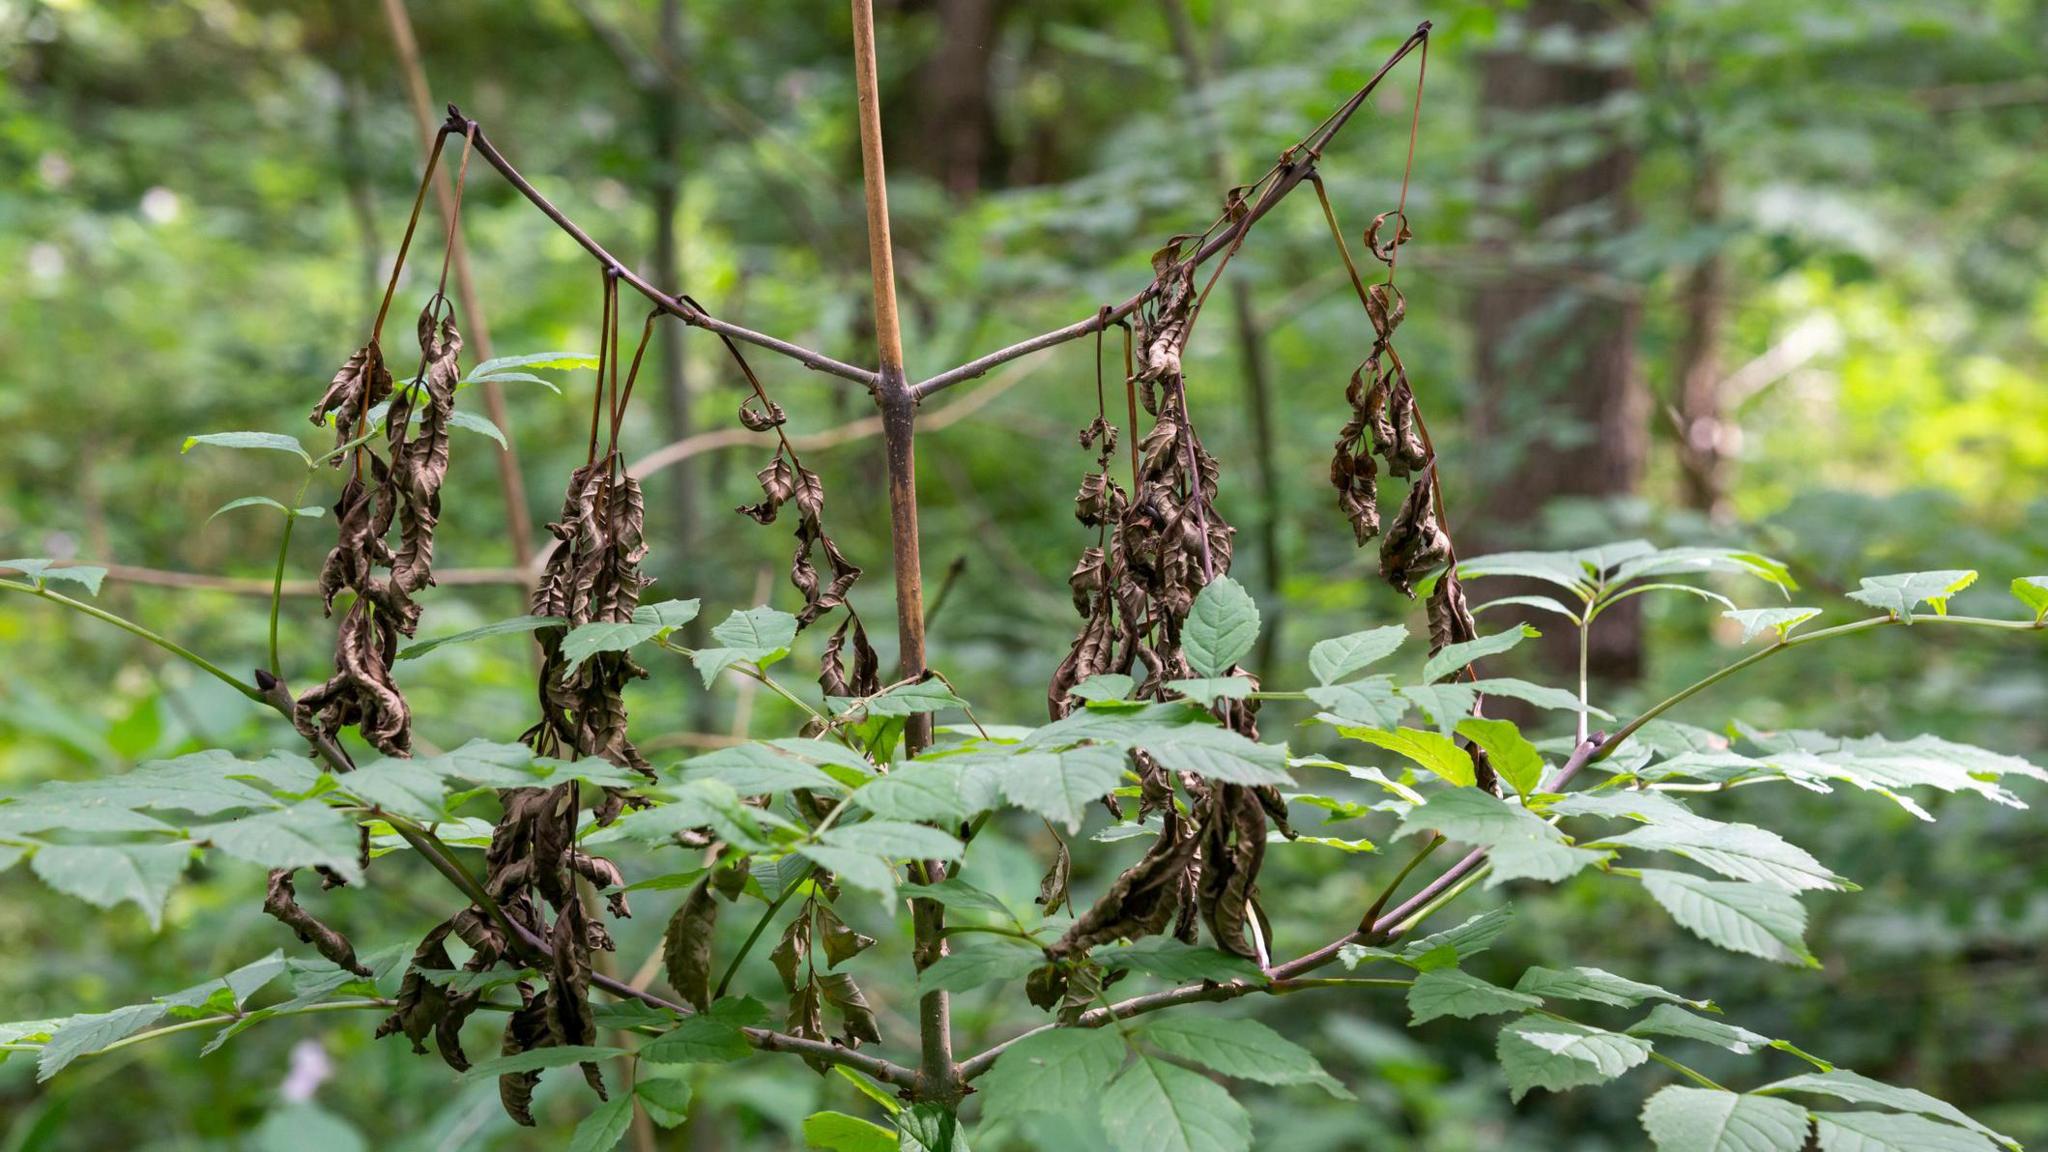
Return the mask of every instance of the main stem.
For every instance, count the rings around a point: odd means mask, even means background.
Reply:
[[[915,398],[906,377],[896,294],[881,125],[872,0],[851,0],[860,139],[878,363],[874,394],[882,417],[889,496],[899,641],[900,677],[921,678],[926,671],[923,602],[915,474]],[[962,1096],[959,1072],[953,1060],[948,994],[932,991],[920,999],[921,1058],[918,1095],[952,1105]],[[913,900],[914,962],[921,971],[944,955],[944,908],[933,900]],[[930,715],[911,717],[906,733],[906,751],[913,756],[930,743]],[[924,880],[936,879],[937,871],[926,861]]]

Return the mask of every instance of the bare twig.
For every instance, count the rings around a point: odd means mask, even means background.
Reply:
[[[1189,259],[1196,267],[1231,247],[1315,169],[1320,153],[1363,104],[1387,74],[1429,36],[1430,23],[1424,21],[1367,82],[1314,131],[1284,154],[1264,192],[1241,218],[1211,235]],[[1073,324],[1023,340],[922,381],[912,388],[919,400],[1015,359],[1083,337],[1119,321],[1137,311],[1158,292],[1162,277],[1124,302]]]

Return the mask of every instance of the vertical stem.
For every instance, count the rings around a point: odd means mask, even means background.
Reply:
[[[532,561],[533,551],[527,502],[516,454],[510,443],[511,429],[502,389],[498,383],[487,381],[480,384],[487,417],[507,435],[507,444],[497,456],[497,470],[506,508],[507,528],[516,566],[524,572]],[[439,131],[416,38],[403,0],[384,0],[384,9],[422,143],[431,143]],[[451,254],[467,341],[480,362],[492,358],[492,342],[463,241],[458,234],[452,238]],[[435,192],[445,226],[455,228],[457,199],[444,173],[435,178]]]
[[[906,380],[896,295],[881,127],[872,0],[851,0],[860,138],[879,376],[874,394],[882,417],[889,494],[900,653],[899,675],[919,678],[925,671],[924,622],[915,477],[915,399]],[[953,1059],[948,995],[935,991],[920,998],[921,1062],[919,1096],[955,1106],[962,1094],[959,1073]],[[914,960],[920,971],[944,956],[944,907],[935,901],[913,900]],[[907,751],[914,754],[930,742],[930,716],[913,717],[906,732]],[[937,876],[929,861],[922,866],[927,881]]]

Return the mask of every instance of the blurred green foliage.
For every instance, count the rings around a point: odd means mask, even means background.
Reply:
[[[1603,245],[1604,275],[1645,308],[1637,365],[1653,400],[1650,470],[1640,492],[1550,508],[1538,538],[1559,546],[1630,537],[1743,543],[1782,558],[1818,597],[1875,572],[1974,566],[1988,575],[1954,610],[2002,612],[2004,577],[2048,571],[2048,288],[2047,5],[1994,2],[1672,0],[1595,42],[1546,46],[1633,62],[1638,90],[1555,123],[1537,144],[1484,136],[1475,109],[1488,54],[1518,42],[1519,8],[1462,1],[1353,11],[1310,0],[1190,5],[1224,62],[1207,99],[1246,179],[1346,95],[1423,16],[1437,26],[1409,213],[1417,225],[1402,348],[1445,454],[1453,521],[1480,517],[1478,476],[1513,452],[1516,427],[1474,437],[1466,293],[1498,269],[1478,218],[1474,171],[1492,149],[1532,171],[1570,161],[1592,130],[1618,125],[1638,152],[1637,219]],[[211,510],[250,493],[290,501],[298,470],[262,454],[178,450],[186,435],[245,427],[297,433],[333,366],[361,340],[416,182],[420,153],[380,13],[361,0],[0,0],[0,550],[267,580],[277,518]],[[1708,982],[1734,1018],[1873,1075],[1934,1091],[2020,1139],[2048,1140],[2048,837],[2034,812],[1940,802],[1931,828],[1876,798],[1734,795],[1718,813],[1739,820],[1751,803],[1865,891],[1810,899],[1818,974],[1732,959],[1585,880],[1520,901],[1518,927],[1484,963],[1493,978],[1566,957],[1681,988]],[[980,193],[958,199],[929,175],[925,62],[939,43],[935,3],[888,5],[880,29],[899,263],[913,376],[1077,317],[1136,288],[1159,239],[1206,223],[1216,206],[1189,88],[1156,7],[1042,0],[1005,7],[990,68],[992,141]],[[725,317],[864,363],[866,274],[844,8],[776,0],[688,0],[680,222],[684,288]],[[95,1059],[40,1087],[25,1059],[0,1064],[0,1149],[558,1147],[587,1103],[559,1082],[541,1092],[539,1134],[511,1129],[488,1083],[464,1085],[352,1017],[315,1017],[261,1027],[203,1061],[190,1037]],[[979,393],[985,407],[923,437],[920,461],[928,584],[964,560],[933,632],[934,661],[994,716],[1034,719],[1071,624],[1063,578],[1083,544],[1068,498],[1088,459],[1071,437],[1094,410],[1092,348],[1081,341],[930,402],[927,417]],[[548,194],[621,256],[647,253],[652,169],[642,103],[578,7],[650,43],[650,0],[437,0],[413,5],[436,100],[455,99]],[[1360,1093],[1353,1104],[1301,1087],[1249,1093],[1255,1132],[1293,1149],[1638,1148],[1634,1093],[1539,1095],[1511,1108],[1486,1029],[1443,1020],[1411,1034],[1399,1003],[1363,997],[1257,1006]],[[1302,668],[1309,642],[1407,613],[1352,544],[1322,477],[1363,326],[1305,195],[1271,217],[1230,268],[1251,283],[1273,368],[1283,584],[1268,588],[1242,533],[1239,571],[1267,607],[1276,667]],[[17,597],[0,602],[0,785],[92,777],[199,747],[257,748],[289,737],[260,708],[119,633]],[[2038,759],[2048,742],[2048,670],[2037,647],[1893,630],[1771,664],[1682,713],[1689,720],[1952,737]],[[18,870],[0,876],[0,1019],[115,1007],[291,944],[260,911],[261,872],[222,861],[177,888],[163,928],[60,900]],[[471,185],[463,219],[500,353],[595,346],[596,275],[570,243],[488,173]],[[1708,251],[1732,266],[1725,348],[1740,442],[1731,525],[1680,509],[1668,436],[1681,274]],[[696,457],[696,533],[650,483],[657,593],[704,598],[708,612],[792,596],[778,580],[788,538],[722,511],[752,498],[753,450]],[[431,746],[524,728],[532,688],[521,640],[452,647],[400,669]],[[790,1148],[810,1108],[863,1109],[847,1084],[763,1060],[698,1080],[689,1148]],[[263,660],[262,599],[110,580],[102,601],[239,667]],[[870,573],[855,599],[877,621],[891,611],[878,441],[860,438],[805,458],[825,476],[835,536]],[[790,731],[797,717],[771,697],[703,693],[679,664],[633,689],[642,746],[674,752],[698,733]],[[1252,435],[1228,326],[1212,320],[1191,349],[1190,381],[1235,521],[1250,528]],[[1709,606],[1682,599],[1650,604],[1643,680],[1595,686],[1617,715],[1726,662],[1737,637]],[[1407,89],[1391,84],[1327,156],[1331,196],[1354,225],[1392,204],[1406,136]],[[1304,945],[1383,884],[1388,862],[1280,855],[1269,874],[1280,940]],[[488,441],[463,437],[448,487],[440,564],[482,569],[511,563]],[[577,397],[512,385],[510,423],[534,509],[546,512],[583,441]],[[324,909],[370,948],[412,940],[441,913],[424,887],[377,883]],[[788,364],[755,360],[800,434],[865,416],[865,397]],[[682,333],[699,427],[727,427],[743,386],[710,337]],[[423,635],[447,634],[523,611],[514,588],[453,585],[430,594]],[[310,598],[284,609],[285,672],[295,685],[324,676],[329,632]],[[1683,192],[1698,147],[1721,161],[1727,211],[1703,224]],[[963,1033],[994,1038],[1017,1030],[1013,1000],[979,992],[957,1009]],[[1021,838],[978,840],[979,869],[1036,885]],[[1100,1147],[1091,1119],[1033,1118],[1036,1147]],[[626,969],[656,947],[661,915],[618,932]],[[291,575],[310,576],[325,548],[326,526],[293,539]],[[629,457],[666,441],[651,399],[627,434]],[[416,260],[396,314],[430,291]],[[901,950],[902,924],[865,926]],[[915,1030],[885,1002],[884,1031]]]

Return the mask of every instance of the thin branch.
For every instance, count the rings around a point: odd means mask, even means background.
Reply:
[[[1357,111],[1386,75],[1429,36],[1430,24],[1424,21],[1367,82],[1314,131],[1285,153],[1265,191],[1242,218],[1214,233],[1189,260],[1194,268],[1231,247],[1283,198],[1314,172],[1321,152]],[[1157,280],[1123,303],[1062,328],[1031,337],[924,380],[912,388],[919,400],[1015,359],[1089,335],[1136,312],[1157,293],[1161,281]]]
[[[703,328],[783,355],[808,367],[873,389],[878,379],[877,374],[804,347],[720,319],[656,287],[602,247],[534,187],[497,149],[479,126],[474,141],[477,154],[536,207],[615,276],[658,307],[694,327]],[[450,107],[450,125],[463,132],[474,122],[463,119],[457,109]]]

